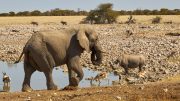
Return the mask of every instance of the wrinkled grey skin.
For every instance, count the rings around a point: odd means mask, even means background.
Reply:
[[[129,55],[123,54],[122,56],[118,57],[118,59],[113,63],[118,64],[119,62],[119,65],[123,67],[125,71],[126,74],[128,74],[128,68],[134,68],[139,67],[139,72],[141,72],[142,68],[145,63],[145,57],[142,55]]]
[[[64,88],[65,89],[70,89],[77,88],[77,87],[79,83],[82,79],[84,74],[82,68],[80,64],[80,57],[81,53],[85,50],[89,52],[92,51],[91,58],[92,63],[96,65],[99,65],[102,61],[102,54],[100,45],[98,43],[98,36],[95,31],[89,28],[82,28],[78,29],[72,29],[61,31],[43,31],[35,33],[32,36],[28,41],[25,46],[21,55],[19,58],[19,60],[15,62],[15,64],[19,62],[23,54],[24,54],[25,58],[24,59],[24,70],[25,74],[24,81],[22,87],[22,91],[32,91],[31,87],[30,86],[30,79],[33,72],[37,70],[42,72],[44,73],[46,77],[47,89],[50,90],[55,90],[59,88],[54,84],[54,82],[52,78],[52,72],[54,67],[66,64],[68,68],[69,80],[69,85]]]

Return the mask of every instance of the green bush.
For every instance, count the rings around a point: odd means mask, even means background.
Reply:
[[[97,9],[93,10],[91,10],[86,18],[83,20],[86,20],[82,22],[88,22],[92,24],[94,23],[97,24],[108,24],[115,23],[116,21],[116,17],[117,19],[118,15],[115,10],[114,12],[112,9],[112,6],[114,6],[110,3],[105,3],[107,4],[103,4],[99,5]]]

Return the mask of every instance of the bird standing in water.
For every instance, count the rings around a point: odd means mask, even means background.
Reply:
[[[100,80],[106,79],[108,74],[107,72],[102,72],[96,75],[93,80],[95,80],[95,81],[99,81],[99,86],[100,86],[100,83],[101,83]],[[108,81],[108,82],[110,82]],[[109,84],[109,83],[108,84]]]
[[[10,89],[10,84],[11,80],[9,76],[5,73],[3,71],[3,79],[4,85],[3,86],[3,90],[8,92]]]

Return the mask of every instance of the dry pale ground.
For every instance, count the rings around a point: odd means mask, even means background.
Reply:
[[[162,82],[151,83],[142,85],[122,85],[107,87],[99,87],[83,88],[79,89],[76,91],[46,91],[48,90],[34,91],[29,93],[19,92],[8,93],[6,92],[0,92],[0,101],[32,101],[60,101],[64,100],[81,101],[119,101],[156,101],[180,101],[180,76],[175,76],[177,77],[174,77],[162,80]],[[86,16],[74,16],[52,17],[46,17],[42,16],[44,17],[0,17],[0,26],[15,24],[15,25],[26,24],[30,24],[31,21],[36,21],[40,24],[57,23],[55,24],[60,23],[61,20],[67,21],[69,25],[70,24],[77,24]],[[134,16],[138,23],[150,23],[152,18],[156,17],[154,16]],[[168,16],[161,16],[163,19],[163,21],[169,21],[171,20],[176,23],[180,23],[180,16],[172,15]],[[119,22],[124,21],[122,22],[126,21],[129,16],[119,16],[118,21]]]
[[[29,92],[16,92],[12,93],[2,92],[0,94],[0,101],[180,101],[180,76],[176,76],[165,80],[161,82],[154,83],[143,85],[122,85],[107,87],[100,87],[82,88],[75,91],[65,91],[61,90],[57,91],[49,91],[45,90]]]
[[[40,24],[55,23],[60,23],[62,21],[67,21],[68,24],[77,24],[84,18],[86,17],[84,16],[34,16],[30,17],[0,17],[0,25],[4,25],[17,24],[29,24],[33,21],[38,22]]]
[[[78,24],[82,19],[86,17],[87,16],[36,16],[34,17],[0,17],[0,25],[3,26],[1,25],[17,24],[28,24],[32,22],[33,21],[35,21],[39,23],[39,24],[54,23],[60,23],[60,21],[65,21],[69,24]],[[155,15],[134,15],[133,18],[135,18],[138,23],[151,23],[151,20],[157,16]],[[162,17],[162,22],[170,21],[178,23],[180,23],[180,15],[156,15]],[[119,16],[117,19],[118,22],[123,22],[127,21],[127,20],[129,16],[126,16],[122,15],[124,16]]]
[[[152,19],[156,17],[157,16],[161,17],[162,18],[162,22],[164,22],[171,21],[176,23],[180,23],[180,15],[134,15],[133,18],[135,18],[138,23],[151,23]],[[118,18],[118,22],[122,22],[121,21],[123,22],[128,20],[126,19],[130,16],[119,16]]]

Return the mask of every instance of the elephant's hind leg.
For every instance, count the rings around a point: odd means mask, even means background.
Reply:
[[[54,84],[52,76],[52,70],[48,70],[50,71],[45,71],[44,73],[46,77],[47,81],[46,83],[47,85],[47,89],[50,90],[58,90],[58,89],[57,85]]]
[[[56,90],[59,88],[54,84],[52,76],[53,65],[51,61],[49,61],[47,60],[51,58],[48,58],[47,54],[43,53],[37,53],[40,55],[34,55],[32,56],[36,59],[36,63],[38,66],[40,71],[44,72],[44,73],[46,77],[46,82],[48,91],[49,90]]]
[[[22,91],[25,92],[31,92],[32,90],[31,85],[30,87],[30,82],[31,76],[35,70],[25,58],[24,65],[24,69],[25,75],[22,87]]]

